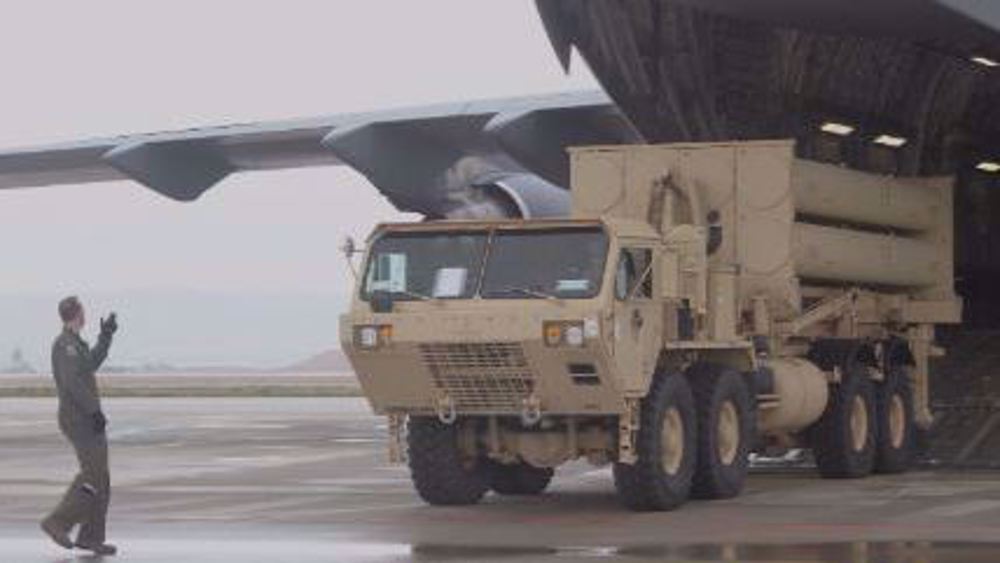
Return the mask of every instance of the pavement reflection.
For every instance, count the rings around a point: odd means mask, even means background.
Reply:
[[[588,560],[613,561],[769,562],[826,563],[915,563],[931,562],[993,563],[1000,559],[1000,543],[948,542],[861,542],[798,544],[690,545],[643,545],[616,547],[481,546],[455,544],[387,545],[313,541],[196,541],[138,540],[131,543],[121,557],[103,558],[84,554],[58,555],[51,550],[40,549],[37,540],[5,540],[3,560],[21,563],[68,563],[125,561],[139,563],[175,563],[181,561],[221,563],[254,563],[292,561],[305,563],[343,561],[360,562],[444,561],[498,562],[569,561]]]
[[[511,546],[416,545],[411,552],[415,561],[524,561],[569,559],[686,561],[703,562],[739,562],[880,563],[960,562],[966,563],[995,562],[1000,559],[1000,543],[926,542],[856,542],[800,544],[698,545],[652,545],[621,547],[590,547],[568,548]]]

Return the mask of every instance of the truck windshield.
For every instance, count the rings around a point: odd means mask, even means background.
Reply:
[[[395,300],[407,300],[445,298],[459,299],[473,297],[479,284],[479,277],[489,233],[483,232],[401,232],[389,233],[377,239],[373,244],[365,276],[362,297],[368,300],[373,292],[390,292]]]
[[[485,271],[481,293],[483,298],[590,298],[599,293],[606,257],[608,242],[604,231],[599,228],[564,228],[547,230],[497,231],[493,239]]]
[[[456,232],[390,232],[374,241],[369,257],[361,297],[368,300],[374,292],[389,292],[395,300],[468,299],[475,297],[478,287],[482,298],[497,299],[592,298],[600,292],[607,251],[608,241],[603,229],[597,227],[545,229]]]

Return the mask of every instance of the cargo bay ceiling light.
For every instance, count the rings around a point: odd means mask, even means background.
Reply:
[[[975,56],[971,58],[971,61],[986,67],[992,68],[1000,66],[1000,62],[997,62],[996,60],[985,57],[979,56]]]
[[[893,148],[899,148],[903,146],[908,142],[906,138],[886,134],[882,134],[875,138],[873,142],[877,144]]]
[[[851,134],[855,131],[855,127],[833,121],[823,123],[820,128],[823,132],[839,136],[847,136]]]
[[[978,170],[989,173],[996,173],[1000,172],[1000,163],[989,161],[984,161],[979,163],[976,167]]]

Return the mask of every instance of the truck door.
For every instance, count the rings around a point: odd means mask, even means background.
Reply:
[[[613,352],[617,369],[622,378],[625,389],[645,391],[654,368],[658,353],[658,337],[662,320],[654,299],[654,288],[659,272],[654,263],[655,255],[651,247],[624,247],[619,254],[614,279],[614,291],[615,297],[613,335]]]

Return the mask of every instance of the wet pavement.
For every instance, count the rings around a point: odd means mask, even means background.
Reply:
[[[567,561],[582,560],[661,561],[1000,561],[1000,473],[915,473],[903,476],[880,476],[858,481],[823,481],[808,471],[770,471],[753,475],[743,496],[727,501],[693,502],[673,513],[635,514],[621,509],[615,498],[609,470],[579,463],[560,469],[549,494],[529,499],[490,496],[476,507],[434,508],[424,506],[412,491],[405,468],[386,463],[382,441],[384,422],[370,415],[363,401],[355,399],[110,399],[105,406],[111,419],[112,482],[111,537],[123,549],[119,561],[153,562],[202,561]],[[56,502],[74,469],[72,454],[56,432],[52,399],[2,399],[0,407],[0,562],[26,563],[93,559],[50,545],[37,529],[37,519]]]

